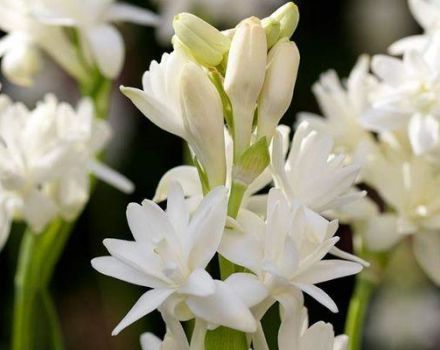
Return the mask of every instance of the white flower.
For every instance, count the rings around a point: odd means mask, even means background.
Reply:
[[[6,238],[11,218],[22,219],[37,233],[41,232],[48,223],[59,215],[68,220],[74,219],[89,197],[89,175],[92,171],[99,177],[121,189],[130,192],[133,186],[128,180],[94,160],[107,142],[109,137],[109,126],[104,122],[95,118],[91,101],[84,99],[76,110],[66,103],[59,103],[54,96],[48,95],[44,101],[39,102],[35,110],[28,110],[22,103],[11,103],[5,96],[0,96],[0,194],[2,205],[6,211],[3,216],[0,230],[7,233],[0,235]]]
[[[8,33],[0,41],[0,57],[3,57],[2,66],[2,70],[6,77],[13,82],[20,85],[28,85],[32,84],[35,74],[39,71],[41,63],[40,55],[38,50],[41,49],[47,53],[70,74],[77,79],[82,81],[87,79],[87,73],[77,56],[75,49],[61,28],[53,27],[48,26],[38,21],[33,15],[32,10],[34,5],[31,1],[25,0],[0,0],[0,29]]]
[[[311,129],[307,122],[301,122],[293,138],[290,151],[286,161],[284,159],[281,135],[277,134],[274,139],[272,151],[272,168],[276,187],[280,188],[291,202],[298,201],[307,207],[317,212],[322,212],[342,206],[363,196],[365,192],[353,192],[351,189],[361,169],[358,165],[344,165],[344,154],[333,155],[333,141],[331,137]]]
[[[38,20],[49,25],[59,26],[74,27],[78,29],[81,47],[90,64],[96,64],[103,75],[111,79],[115,78],[120,72],[124,60],[125,50],[122,36],[112,23],[125,21],[145,25],[154,25],[158,24],[158,19],[153,13],[139,7],[111,0],[89,0],[85,3],[74,0],[37,0],[33,7],[33,13]]]
[[[380,88],[371,96],[373,107],[362,116],[363,121],[365,126],[374,131],[382,133],[389,131],[405,130],[406,131],[414,153],[418,155],[428,152],[439,146],[440,90],[440,71],[438,63],[440,48],[440,42],[433,42],[428,49],[423,52],[412,50],[406,52],[402,60],[388,56],[380,55],[374,57],[372,63],[372,70],[381,80]]]
[[[160,63],[153,61],[150,66],[150,70],[143,75],[143,90],[132,88],[121,87],[121,91],[136,105],[143,114],[159,127],[184,139],[188,142],[207,175],[211,188],[224,183],[226,174],[224,135],[223,108],[219,94],[203,69],[192,62],[179,50],[172,53],[163,55]]]
[[[227,284],[221,281],[216,281],[204,270],[215,254],[222,236],[226,219],[227,201],[227,190],[223,187],[216,188],[206,196],[195,213],[191,217],[185,202],[183,192],[178,184],[171,186],[166,213],[151,201],[144,201],[142,205],[130,204],[127,210],[128,223],[136,241],[132,242],[110,239],[103,241],[112,256],[97,258],[92,261],[93,267],[102,273],[128,282],[151,288],[139,300],[112,333],[117,334],[124,328],[157,308],[161,310],[164,315],[171,314],[174,319],[187,320],[195,316],[215,325],[221,325],[247,332],[254,332],[256,327],[255,321],[247,307]]]
[[[361,56],[352,70],[345,84],[341,82],[336,73],[332,70],[321,75],[320,79],[313,87],[313,91],[323,114],[324,118],[314,114],[305,112],[300,114],[300,119],[305,120],[310,124],[311,128],[323,133],[326,133],[333,137],[335,143],[334,150],[336,152],[345,154],[354,162],[358,161],[362,163],[371,146],[373,138],[363,126],[360,117],[370,106],[368,96],[376,84],[376,79],[369,74],[369,58],[365,56]]]
[[[301,206],[291,209],[289,204],[281,192],[275,188],[269,192],[266,221],[246,210],[241,211],[237,219],[238,225],[234,228],[226,230],[219,250],[224,257],[238,265],[245,267],[254,273],[267,289],[270,295],[270,300],[278,300],[283,304],[282,295],[289,295],[297,296],[299,291],[307,293],[332,311],[337,313],[337,306],[327,294],[315,284],[357,273],[363,268],[359,263],[340,260],[322,260],[325,255],[330,252],[339,238],[334,236],[338,226],[336,221],[329,222],[317,214]]]

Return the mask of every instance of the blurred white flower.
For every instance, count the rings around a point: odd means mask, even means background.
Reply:
[[[439,146],[440,130],[439,120],[440,116],[440,73],[438,61],[440,50],[440,41],[433,41],[426,51],[421,52],[413,50],[405,52],[403,60],[383,55],[376,55],[372,61],[372,70],[381,80],[380,84],[375,92],[371,94],[372,108],[362,115],[363,124],[371,130],[381,133],[389,131],[405,130],[413,150],[416,155],[424,154]]]
[[[93,267],[102,273],[128,282],[151,288],[139,300],[112,333],[117,334],[126,327],[157,308],[161,311],[167,323],[167,314],[174,320],[186,320],[196,317],[200,318],[213,325],[221,325],[247,332],[254,332],[256,327],[255,320],[247,307],[235,292],[224,282],[215,280],[204,270],[215,254],[222,237],[226,220],[227,200],[226,188],[218,187],[206,196],[194,214],[190,216],[181,186],[175,183],[170,189],[166,213],[153,202],[145,200],[142,205],[130,204],[127,210],[127,219],[135,241],[131,242],[112,239],[103,241],[112,256],[96,258],[92,262]],[[187,342],[178,338],[182,345]],[[173,332],[173,336],[179,336],[178,332]]]
[[[39,50],[41,49],[51,56],[61,67],[78,80],[87,80],[87,73],[85,67],[81,64],[74,47],[67,36],[61,28],[48,26],[38,21],[33,14],[33,9],[34,3],[29,0],[0,0],[0,29],[7,33],[4,37],[0,39],[0,57],[3,57],[2,64],[2,71],[7,78],[14,83],[21,85],[31,85],[35,75],[39,70],[41,65],[41,60]]]
[[[101,73],[105,76],[111,79],[116,78],[122,69],[125,53],[123,38],[117,29],[113,25],[114,22],[130,22],[143,25],[157,25],[159,22],[155,14],[145,9],[124,3],[111,0],[88,0],[85,4],[76,0],[36,0],[32,8],[33,14],[40,22],[57,27],[73,27],[78,29],[79,37],[79,41],[82,50],[89,64],[96,64]]]
[[[300,113],[300,120],[306,120],[312,128],[322,133],[326,133],[333,137],[335,143],[334,148],[334,152],[346,154],[350,162],[358,162],[363,163],[374,140],[368,131],[363,127],[360,117],[370,106],[368,97],[377,84],[376,80],[369,72],[369,58],[366,56],[361,56],[352,70],[345,84],[339,79],[335,71],[332,70],[321,75],[320,79],[313,87],[313,91],[323,114],[324,118],[315,114],[306,112]]]
[[[283,138],[279,133],[275,136],[272,149],[272,169],[276,187],[281,189],[290,202],[298,201],[303,205],[315,211],[320,213],[343,206],[362,197],[366,193],[353,191],[352,187],[361,169],[358,165],[344,165],[345,156],[342,154],[334,155],[333,150],[334,145],[332,137],[312,129],[305,120],[299,126],[293,138],[289,154],[285,161],[283,147]]]
[[[405,237],[412,236],[413,251],[420,266],[436,284],[440,284],[440,256],[438,252],[440,248],[440,206],[438,167],[420,157],[402,158],[401,154],[390,151],[385,155],[375,160],[370,167],[372,185],[386,202],[390,210],[380,215],[378,210],[365,222],[359,228],[364,237],[366,242],[370,249],[379,251],[388,250]]]
[[[421,51],[427,46],[432,38],[440,35],[440,3],[435,0],[408,0],[409,7],[414,18],[423,29],[424,33],[420,35],[414,35],[403,38],[393,43],[389,48],[390,53],[394,55],[400,55],[409,50],[414,50]]]
[[[164,54],[160,63],[153,61],[150,66],[150,70],[143,75],[143,90],[125,87],[121,87],[121,91],[129,98],[148,119],[161,128],[186,140],[194,152],[206,175],[211,188],[225,183],[226,169],[224,134],[223,108],[219,94],[206,73],[201,67],[192,62],[181,52],[177,50],[170,54]]]
[[[81,101],[77,111],[65,103],[59,103],[54,96],[48,95],[45,100],[41,101],[34,110],[28,110],[22,103],[12,103],[3,98],[0,104],[0,176],[1,200],[6,211],[2,219],[1,231],[7,232],[9,214],[15,218],[24,220],[36,233],[41,232],[48,223],[59,215],[68,220],[74,219],[88,199],[89,193],[89,173],[94,172],[98,177],[108,181],[122,190],[131,191],[133,186],[128,180],[96,161],[97,156],[109,139],[109,128],[106,122],[95,118],[92,103],[86,99]]]

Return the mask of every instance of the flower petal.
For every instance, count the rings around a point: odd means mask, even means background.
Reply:
[[[124,3],[117,2],[111,4],[107,9],[104,15],[105,20],[109,21],[120,22],[128,22],[137,24],[142,25],[150,26],[155,26],[160,23],[159,18],[156,14],[140,7]]]
[[[341,260],[323,260],[316,263],[310,268],[298,276],[295,277],[295,281],[302,283],[309,284],[315,284],[325,282],[331,280],[355,274],[362,270],[362,265],[352,262]]]
[[[437,232],[425,231],[427,232],[419,232],[414,236],[413,247],[414,254],[419,264],[425,272],[431,279],[436,285],[440,286],[440,234]]]
[[[117,77],[122,69],[125,53],[124,43],[121,35],[115,27],[103,24],[102,25],[91,27],[84,31],[82,33],[87,41],[92,56],[102,74],[108,78],[113,79]]]
[[[100,180],[103,181],[119,190],[124,193],[131,194],[134,190],[134,184],[127,178],[123,175],[113,169],[102,163],[98,161],[91,161],[88,166],[90,171]]]
[[[171,289],[153,289],[143,294],[132,308],[119,324],[116,326],[112,333],[113,337],[118,334],[125,328],[138,320],[156,309],[175,291]]]
[[[197,269],[192,272],[183,286],[179,288],[178,292],[182,294],[186,294],[195,296],[199,296],[203,297],[211,295],[215,293],[216,287],[214,281],[210,275],[206,271],[202,269]]]
[[[215,281],[216,285],[216,290],[214,294],[206,297],[189,296],[187,300],[187,305],[196,316],[214,325],[220,325],[248,333],[252,333],[256,331],[256,321],[247,307],[241,300],[232,290],[227,284],[221,281]]]
[[[266,287],[261,283],[255,275],[248,273],[234,273],[225,280],[225,283],[229,285],[232,289],[248,307],[252,307],[258,304],[264,300],[268,295],[268,291]]]
[[[334,313],[338,313],[338,309],[335,303],[328,294],[318,287],[308,284],[295,283],[295,285],[307,294],[309,295],[327,308]]]
[[[429,115],[415,114],[410,120],[408,127],[408,134],[410,141],[412,147],[416,155],[420,155],[432,149],[438,145],[440,128],[438,120],[433,117],[434,116]]]

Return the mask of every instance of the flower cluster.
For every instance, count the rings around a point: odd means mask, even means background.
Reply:
[[[0,204],[1,209],[0,246],[4,245],[9,233],[11,220],[23,220],[37,233],[41,232],[50,221],[59,216],[69,221],[74,219],[87,201],[89,196],[89,174],[92,173],[123,191],[128,192],[132,191],[132,184],[125,178],[98,161],[97,156],[105,147],[111,135],[108,123],[95,117],[93,105],[89,99],[82,99],[76,110],[67,103],[59,103],[54,95],[49,95],[31,111],[21,103],[14,103],[5,95],[0,95]]]
[[[234,28],[222,32],[194,15],[183,13],[176,16],[174,22],[173,52],[164,54],[160,62],[153,61],[142,79],[143,89],[121,87],[122,91],[148,119],[161,128],[185,140],[191,149],[194,164],[171,169],[160,181],[154,200],[128,206],[127,219],[134,241],[107,239],[103,243],[111,255],[94,259],[91,265],[101,273],[148,289],[114,330],[114,334],[158,308],[168,328],[163,342],[151,334],[145,334],[142,339],[144,349],[203,349],[219,325],[249,334],[242,339],[256,350],[268,348],[260,321],[271,306],[279,303],[281,320],[278,339],[280,349],[344,349],[347,345],[346,338],[335,337],[331,326],[321,322],[309,327],[302,293],[308,294],[333,312],[338,310],[331,297],[315,284],[358,273],[366,262],[336,247],[338,222],[326,218],[361,199],[366,194],[353,188],[361,166],[345,164],[350,160],[342,154],[333,152],[334,141],[329,135],[312,129],[310,123],[304,122],[298,128],[289,147],[289,127],[278,125],[291,103],[299,62],[299,52],[294,42],[289,40],[298,22],[297,7],[289,2],[264,20],[253,17],[243,20]],[[207,268],[215,257],[219,258],[221,280],[208,273]],[[191,340],[187,339],[181,323],[195,319]],[[165,211],[157,203],[166,199]],[[329,254],[336,258],[324,258]]]
[[[425,34],[404,38],[390,46],[390,52],[401,56],[376,55],[371,60],[365,56],[361,57],[344,85],[333,72],[324,73],[313,89],[326,119],[306,113],[302,114],[301,119],[307,121],[314,129],[331,136],[338,140],[333,149],[346,152],[348,163],[362,165],[361,181],[375,190],[380,198],[379,202],[366,198],[353,205],[344,206],[337,215],[351,224],[361,235],[367,248],[373,251],[388,251],[400,241],[411,241],[415,258],[426,273],[436,284],[440,284],[440,203],[439,199],[440,169],[440,65],[439,61],[440,47],[439,34],[440,8],[437,2],[424,0],[409,0],[409,4],[415,18],[425,30]]]
[[[105,77],[113,79],[120,73],[124,59],[124,43],[121,35],[113,25],[114,22],[126,21],[146,25],[154,25],[158,23],[156,16],[149,11],[123,3],[105,0],[94,0],[88,1],[87,6],[75,0],[16,0],[0,0],[0,29],[8,34],[0,40],[0,57],[2,56],[2,70],[6,77],[13,82],[20,85],[30,85],[41,66],[41,50],[48,54],[67,72],[79,81],[87,81],[89,73],[97,68]],[[75,33],[67,31],[70,28],[76,29]]]

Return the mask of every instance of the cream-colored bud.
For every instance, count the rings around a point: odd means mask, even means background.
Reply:
[[[262,91],[259,99],[257,128],[259,137],[265,136],[270,140],[273,136],[278,123],[289,107],[292,99],[300,60],[300,55],[297,47],[295,43],[286,39],[279,42],[269,51],[266,75]]]
[[[249,147],[251,138],[253,120],[256,107],[256,103],[262,87],[264,80],[267,58],[267,47],[266,34],[259,19],[255,18],[249,18],[239,24],[234,35],[229,53],[224,83],[225,90],[231,102],[233,115],[235,151],[235,156],[240,156],[241,153]]]
[[[221,63],[225,54],[228,52],[230,45],[230,39],[214,27],[197,16],[187,13],[183,13],[176,15],[173,21],[173,26],[179,42],[179,46],[184,49],[201,64],[208,66],[216,66]]]
[[[216,89],[203,69],[195,64],[191,62],[185,65],[181,74],[180,92],[182,112],[187,136],[187,140],[190,145],[207,176],[210,188],[225,184],[226,174],[226,168],[223,111],[221,99]]]
[[[264,29],[265,29],[267,41],[268,49],[272,48],[278,41],[280,37],[281,31],[281,26],[279,22],[269,17],[262,20],[262,24]]]
[[[299,21],[299,13],[298,8],[293,2],[289,2],[284,5],[274,12],[270,17],[274,20],[279,22],[281,27],[280,34],[280,38],[284,37],[289,38],[292,36],[295,31]]]
[[[2,70],[4,75],[12,82],[18,85],[27,86],[32,85],[35,75],[39,72],[41,65],[41,56],[39,52],[35,47],[28,45],[19,45],[7,51],[2,60]]]

